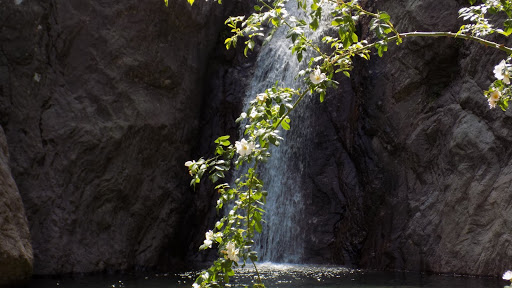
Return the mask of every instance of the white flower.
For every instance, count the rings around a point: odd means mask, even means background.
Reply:
[[[508,270],[510,271],[506,271],[503,275],[502,278],[505,280],[511,280],[512,278],[512,271]]]
[[[255,144],[251,142],[249,142],[244,139],[240,140],[242,141],[236,141],[235,144],[236,149],[238,154],[239,154],[242,156],[250,155],[255,148]]]
[[[310,75],[310,80],[311,80],[313,84],[318,84],[325,80],[326,78],[326,77],[325,73],[321,73],[321,71],[318,66],[317,67]]]
[[[490,95],[490,99],[492,99],[494,101],[498,101],[501,95],[501,92],[499,90],[496,90],[492,91]]]
[[[226,249],[227,258],[233,261],[237,262],[239,261],[238,252],[239,254],[239,249],[236,249],[235,243],[231,241],[227,243],[226,247],[227,251]]]
[[[198,288],[201,286],[199,284],[195,283],[193,283],[192,287],[194,288]]]
[[[248,116],[252,119],[256,118],[257,116],[258,118],[258,111],[257,113],[256,109],[252,109],[250,115]]]
[[[496,90],[495,90],[491,92],[490,96],[488,102],[489,100],[489,105],[491,109],[496,107],[496,104],[499,99],[501,95],[500,91]]]
[[[255,135],[256,137],[264,135],[266,131],[266,129],[262,128],[258,129],[255,133]]]
[[[212,230],[209,230],[209,231],[205,233],[205,236],[206,240],[213,240],[213,238],[214,234]]]
[[[204,243],[203,244],[208,247],[211,248],[212,248],[213,241],[211,240],[204,240]]]
[[[211,230],[209,230],[209,231],[205,233],[205,237],[206,239],[204,241],[204,245],[210,248],[212,248],[213,241],[212,241],[214,237],[213,231]]]
[[[502,60],[496,67],[495,65],[494,71],[495,77],[499,80],[503,80],[504,83],[509,84],[510,84],[510,74],[505,60]]]
[[[267,98],[267,94],[265,93],[262,93],[258,94],[256,98],[258,102],[263,103],[261,102],[265,102]]]
[[[243,112],[242,114],[241,112],[241,118],[243,119],[247,118],[247,113]]]
[[[209,273],[207,272],[204,273],[200,276],[205,280],[207,280],[209,277]]]

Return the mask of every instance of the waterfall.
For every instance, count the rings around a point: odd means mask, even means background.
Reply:
[[[302,185],[307,165],[307,156],[311,150],[307,144],[310,140],[311,128],[307,124],[312,112],[304,108],[312,101],[310,95],[308,99],[304,99],[302,105],[290,115],[292,128],[288,131],[279,131],[284,138],[279,147],[272,147],[270,151],[272,155],[267,163],[263,164],[260,170],[260,177],[264,182],[264,186],[268,193],[265,209],[263,231],[256,239],[254,248],[258,253],[261,261],[284,263],[303,263],[308,261],[304,258],[305,242],[307,231],[308,220],[305,214],[305,192]],[[246,110],[250,101],[258,94],[273,86],[278,80],[279,86],[298,88],[298,82],[294,79],[300,69],[296,56],[291,54],[290,49],[291,41],[286,38],[285,29],[279,29],[268,44],[262,47],[257,59],[253,76],[246,94]],[[292,16],[299,13],[296,2],[291,1],[285,7]]]

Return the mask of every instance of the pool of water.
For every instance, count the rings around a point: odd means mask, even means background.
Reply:
[[[421,287],[444,288],[501,288],[509,284],[501,279],[494,278],[435,275],[430,275],[408,272],[384,272],[357,270],[336,266],[322,266],[261,263],[258,267],[264,284],[269,288],[332,288],[337,287],[350,288],[354,287],[365,288],[375,287],[386,288],[396,287],[405,288]],[[24,287],[31,288],[119,288],[123,287],[130,288],[180,288],[190,287],[195,279],[196,272],[190,272],[179,274],[124,275],[70,277],[36,278]],[[241,287],[254,281],[254,271],[250,269],[240,269],[237,277],[231,283],[230,287]]]

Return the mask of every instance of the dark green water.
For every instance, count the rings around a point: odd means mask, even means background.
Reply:
[[[502,288],[509,283],[497,278],[462,277],[439,275],[429,275],[406,272],[381,272],[354,270],[341,267],[327,266],[294,265],[280,264],[265,264],[260,264],[259,268],[263,281],[268,288],[295,288],[299,287],[310,288],[331,288],[338,287],[349,288],[353,287],[366,288],[374,287],[389,288],[393,287],[408,288],[420,287],[445,288]],[[28,284],[27,288],[127,288],[187,288],[191,286],[195,278],[195,273],[191,272],[177,275],[155,274],[143,276],[122,275],[52,278],[54,279],[34,279]],[[253,281],[253,271],[247,270],[241,270],[236,278],[231,282],[231,287],[240,287]]]

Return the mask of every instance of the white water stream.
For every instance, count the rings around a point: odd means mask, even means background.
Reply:
[[[308,220],[304,212],[305,204],[304,193],[308,193],[301,186],[308,160],[305,156],[311,150],[308,145],[308,136],[314,127],[308,127],[308,111],[304,108],[313,100],[308,96],[303,101],[300,108],[294,111],[291,116],[291,131],[280,131],[281,136],[285,138],[279,147],[271,147],[272,155],[268,162],[264,164],[260,170],[260,175],[268,192],[267,203],[265,209],[263,232],[256,240],[255,249],[258,253],[261,261],[268,261],[280,263],[304,263],[308,261],[304,257],[306,228]],[[291,41],[285,37],[286,33],[285,29],[279,29],[274,35],[272,40],[262,48],[255,64],[255,71],[250,84],[247,90],[244,110],[248,109],[248,103],[259,94],[272,87],[277,81],[281,87],[299,88],[299,84],[295,78],[300,69],[296,56],[291,54],[290,49]],[[299,13],[296,3],[292,1],[286,5],[286,9],[292,16]]]

